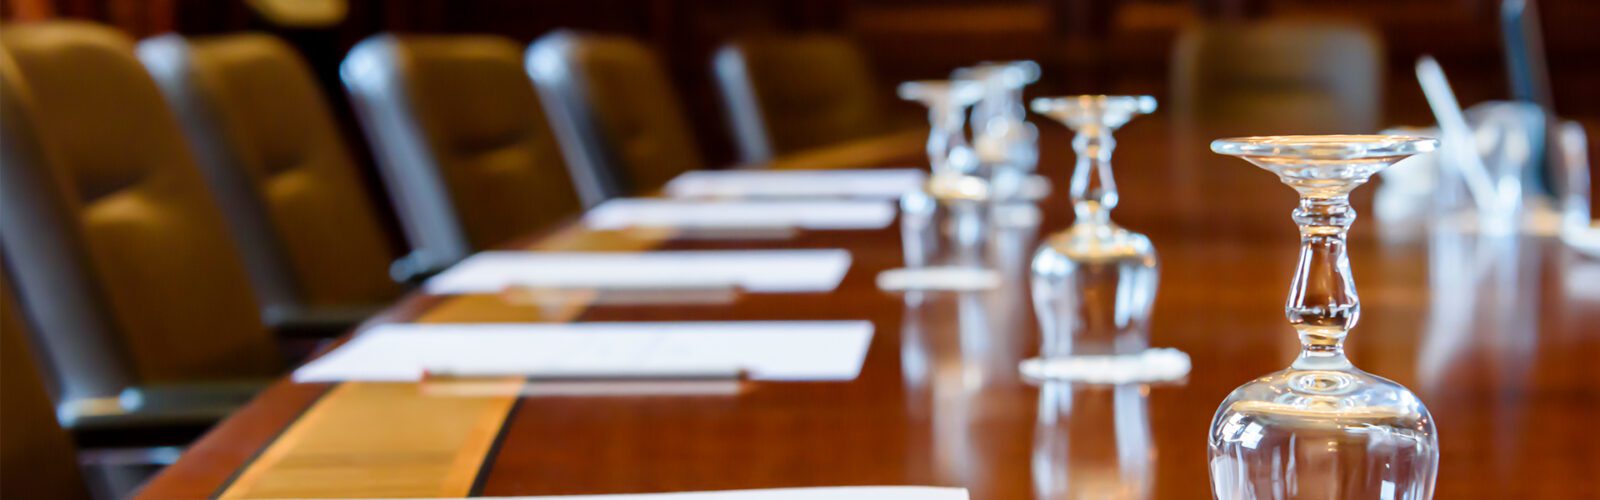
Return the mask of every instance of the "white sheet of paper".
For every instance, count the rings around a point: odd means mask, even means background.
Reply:
[[[670,377],[690,374],[746,372],[752,380],[853,380],[860,372],[874,329],[869,321],[759,321],[755,322],[689,322],[482,324],[385,324],[366,330],[344,345],[294,371],[293,377],[296,382],[369,381],[419,381],[425,372],[477,376],[572,377]]]
[[[919,169],[871,169],[867,170],[765,170],[691,171],[680,175],[665,186],[666,195],[679,198],[706,198],[837,197],[895,199],[907,192],[919,189],[926,180],[926,172]]]
[[[495,497],[504,500],[817,500],[821,499],[832,500],[969,500],[969,494],[965,489],[915,486],[868,486],[862,487],[786,488],[782,489],[742,490],[635,494],[517,497]]]
[[[826,292],[836,288],[850,267],[851,255],[842,249],[811,250],[750,250],[619,252],[536,252],[500,251],[479,253],[468,258],[427,281],[426,291],[433,294],[497,293],[513,286],[536,288],[658,289],[697,289],[735,287],[751,292],[789,293],[794,292]]]
[[[614,199],[601,204],[585,214],[585,224],[592,229],[621,229],[631,227],[659,227],[703,229],[792,227],[805,229],[838,230],[880,229],[888,226],[894,219],[896,208],[892,202],[881,200],[778,200],[760,201],[655,199],[642,198],[638,199]]]

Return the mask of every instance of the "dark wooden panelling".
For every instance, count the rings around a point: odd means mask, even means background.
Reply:
[[[114,24],[141,38],[169,28],[189,35],[259,29],[285,36],[305,53],[341,110],[345,109],[336,67],[351,45],[380,31],[502,34],[526,43],[559,27],[626,34],[651,44],[662,53],[695,124],[695,133],[712,166],[724,164],[734,156],[709,66],[710,54],[727,38],[761,32],[844,31],[863,44],[890,96],[894,81],[943,77],[951,68],[984,60],[1030,58],[1043,64],[1046,76],[1031,93],[1146,93],[1165,96],[1169,52],[1182,26],[1209,18],[1276,16],[1357,18],[1372,24],[1384,35],[1390,56],[1389,118],[1415,116],[1426,108],[1409,76],[1412,63],[1421,54],[1436,54],[1457,84],[1464,103],[1507,97],[1497,21],[1497,0],[665,0],[350,0],[350,17],[339,26],[321,30],[291,30],[271,26],[258,19],[241,0],[0,0],[0,13],[8,22],[51,16],[88,18]],[[1569,117],[1600,117],[1600,47],[1600,39],[1591,33],[1600,23],[1600,3],[1589,0],[1545,0],[1541,3],[1558,112]],[[345,116],[347,139],[359,145],[361,138]],[[917,108],[900,104],[899,113],[914,114]]]
[[[708,56],[726,38],[757,32],[843,30],[857,37],[866,47],[885,82],[942,76],[951,68],[985,59],[1033,58],[1047,68],[1040,92],[1163,92],[1170,43],[1181,25],[1204,18],[1270,15],[1361,18],[1375,25],[1386,37],[1396,75],[1406,72],[1418,54],[1436,54],[1456,78],[1484,88],[1466,90],[1467,97],[1485,99],[1505,96],[1496,15],[1498,0],[949,0],[925,1],[891,0],[582,0],[352,0],[349,20],[329,30],[283,30],[264,24],[239,0],[3,0],[0,11],[9,20],[51,16],[84,17],[114,24],[139,37],[170,29],[194,34],[260,29],[284,35],[305,51],[326,84],[335,84],[336,67],[344,52],[359,39],[380,31],[465,33],[486,31],[528,41],[557,28],[570,28],[632,35],[657,47],[664,55],[696,123],[696,134],[714,164],[733,158],[709,71]],[[1600,99],[1591,90],[1600,79],[1600,41],[1587,32],[1600,23],[1600,4],[1587,0],[1545,0],[1541,4],[1558,105],[1564,115],[1600,116]]]

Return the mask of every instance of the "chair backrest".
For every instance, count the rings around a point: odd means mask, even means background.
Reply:
[[[591,206],[611,197],[644,193],[657,188],[680,173],[704,167],[686,116],[659,57],[643,44],[626,37],[558,31],[536,40],[527,51],[527,68],[548,107],[551,122],[586,205]]]
[[[31,352],[30,344],[33,333],[17,303],[9,277],[0,264],[0,423],[0,474],[0,498],[47,498],[56,499],[89,498],[76,457],[76,453],[71,438],[56,420],[54,408],[44,386],[44,380]]]
[[[40,167],[45,158],[23,99],[25,90],[9,51],[0,50],[0,229],[0,244],[15,262],[27,264],[17,270],[17,291],[31,298],[31,316],[39,323],[60,331],[55,335],[39,338],[52,366],[72,371],[73,378],[59,388],[61,398],[114,395],[136,378],[123,354],[110,310],[88,265],[89,258],[66,201],[57,194],[57,184],[51,171]]]
[[[399,36],[382,33],[358,44],[345,59],[340,72],[395,204],[415,257],[432,267],[448,265],[477,250],[493,247],[557,222],[582,209],[536,93],[521,67],[520,46],[505,38],[485,35],[443,36]]]
[[[714,57],[714,70],[743,163],[759,163],[789,153],[884,133],[889,127],[877,83],[861,50],[847,38],[833,35],[803,35],[788,37],[766,37],[735,41],[721,47]]]
[[[1180,119],[1230,127],[1247,127],[1257,133],[1372,133],[1380,126],[1384,61],[1382,45],[1376,33],[1357,24],[1288,20],[1271,20],[1259,22],[1206,24],[1186,28],[1175,45],[1172,72],[1174,109]]]
[[[138,53],[181,120],[205,175],[242,248],[259,297],[267,309],[383,303],[399,295],[400,287],[388,276],[388,268],[395,257],[369,194],[362,185],[357,168],[339,134],[337,125],[311,71],[294,49],[270,34],[241,34],[188,40],[173,33],[139,43]]]
[[[133,52],[133,42],[110,28],[84,22],[51,22],[7,27],[0,35],[6,58],[0,99],[3,118],[0,212],[5,228],[0,239],[16,267],[19,293],[42,333],[40,346],[61,376],[61,397],[108,396],[128,385],[270,375],[282,366],[274,342],[261,319],[245,268],[189,152],[177,122]]]

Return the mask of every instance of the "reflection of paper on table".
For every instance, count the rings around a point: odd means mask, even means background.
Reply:
[[[1078,355],[1047,358],[1031,358],[1022,362],[1019,368],[1024,377],[1035,380],[1058,380],[1088,383],[1112,384],[1161,382],[1178,380],[1187,375],[1192,367],[1190,357],[1181,350],[1170,348],[1152,348],[1136,354],[1112,355]]]
[[[655,251],[651,252],[527,252],[507,251],[485,252],[474,255],[427,281],[426,292],[433,294],[497,293],[511,287],[540,288],[663,289],[700,289],[737,288],[751,292],[825,292],[835,289],[849,269],[851,258],[847,251],[836,249],[810,250]]]
[[[830,230],[877,229],[887,227],[894,219],[895,207],[891,202],[879,200],[787,200],[761,201],[645,199],[614,199],[601,204],[584,215],[585,224],[592,229],[621,229],[631,227],[662,227],[700,229],[793,227],[807,229]]]
[[[872,337],[873,325],[866,321],[766,321],[758,322],[671,322],[544,324],[386,324],[367,329],[346,344],[294,371],[293,377],[296,382],[363,381],[419,381],[425,372],[474,377],[516,376],[555,378],[612,377],[667,378],[742,371],[754,380],[852,380],[858,375]]]
[[[1587,227],[1571,225],[1565,227],[1560,231],[1561,241],[1579,253],[1594,259],[1600,259],[1600,223],[1592,223]]]
[[[997,271],[985,268],[936,266],[934,267],[916,267],[885,270],[877,276],[877,285],[881,290],[890,291],[984,291],[1000,287],[1002,279]]]
[[[966,489],[912,486],[868,486],[860,487],[783,488],[777,489],[632,494],[550,496],[494,497],[506,500],[815,500],[819,499],[834,500],[968,500],[969,496]]]
[[[1563,263],[1565,270],[1562,274],[1565,285],[1565,290],[1570,298],[1579,301],[1600,302],[1600,263],[1593,260],[1573,259]],[[1596,254],[1595,258],[1600,258],[1600,254]],[[1595,242],[1600,245],[1600,239]]]
[[[843,197],[892,199],[920,188],[926,180],[926,173],[919,169],[874,169],[870,170],[747,170],[725,171],[693,171],[684,173],[666,185],[665,192],[672,197],[753,198],[770,197]]]

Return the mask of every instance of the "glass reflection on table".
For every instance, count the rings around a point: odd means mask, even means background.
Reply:
[[[1542,258],[1533,237],[1465,231],[1446,225],[1437,225],[1430,233],[1428,243],[1430,305],[1417,365],[1421,386],[1429,390],[1440,390],[1486,367],[1479,363],[1462,363],[1472,356],[1463,350],[1473,346],[1495,345],[1496,362],[1490,363],[1487,383],[1525,383],[1531,358],[1537,345],[1540,295],[1539,272]]]
[[[1016,370],[1019,362],[1037,351],[1037,336],[1027,294],[1027,268],[1038,227],[1034,225],[991,226],[978,238],[954,247],[962,250],[948,254],[937,265],[959,264],[992,269],[1003,276],[1000,287],[980,292],[910,291],[903,294],[901,361],[909,414],[928,424],[924,431],[931,433],[931,449],[909,451],[929,457],[936,474],[978,491],[987,491],[986,481],[996,480],[996,463],[983,457],[996,456],[1000,450],[990,449],[998,440],[982,431],[983,422],[993,413],[1029,404],[1016,399],[1025,383]],[[906,238],[908,265],[930,264],[912,260],[919,240],[909,231]],[[924,432],[919,426],[912,432]]]
[[[1032,453],[1032,474],[1036,499],[1042,500],[1091,499],[1148,499],[1153,491],[1155,446],[1151,436],[1149,406],[1149,386],[1137,384],[1105,385],[1050,381],[1041,384]]]
[[[900,218],[904,264],[909,268],[940,266],[971,267],[982,267],[984,239],[988,228],[983,205],[972,203],[942,203],[930,194],[923,192],[911,192],[902,197]]]

